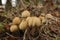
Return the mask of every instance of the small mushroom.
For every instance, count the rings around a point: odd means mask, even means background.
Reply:
[[[27,21],[29,27],[32,26],[33,20],[33,18],[31,17],[27,17],[26,21]]]
[[[39,20],[40,19],[42,24],[46,22],[46,18],[43,16],[39,16]]]
[[[52,18],[54,17],[50,14],[46,14],[46,18]]]
[[[22,12],[22,17],[29,17],[30,16],[30,12],[27,10],[26,10]]]
[[[12,32],[14,32],[18,30],[18,29],[17,25],[11,25],[10,30]]]
[[[41,24],[41,22],[39,18],[34,16],[35,17],[29,17],[26,19],[28,23],[28,26],[32,26],[32,27],[36,26],[40,26]]]
[[[27,21],[26,20],[22,20],[22,21],[19,25],[19,29],[21,30],[25,30],[28,26]]]
[[[41,24],[41,22],[39,18],[37,17],[33,17],[33,22],[34,26],[35,26],[39,27]]]
[[[20,24],[21,20],[19,17],[15,17],[12,22],[12,24]]]

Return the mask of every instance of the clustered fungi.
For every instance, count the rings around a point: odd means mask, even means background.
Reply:
[[[29,27],[39,27],[45,23],[48,22],[48,19],[51,19],[55,17],[50,14],[46,14],[46,16],[44,13],[39,16],[40,17],[32,16],[31,17],[31,13],[27,10],[26,10],[22,12],[21,17],[15,17],[12,21],[11,28],[10,26],[10,31],[13,32],[17,31],[18,29],[23,30],[27,29]]]

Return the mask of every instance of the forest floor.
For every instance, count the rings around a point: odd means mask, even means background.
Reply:
[[[21,8],[16,11],[11,12],[9,11],[7,15],[7,13],[3,13],[1,14],[0,12],[0,40],[60,40],[60,8],[58,8],[48,4],[44,5],[46,6],[39,5],[41,6],[36,6],[32,5],[34,6],[30,5],[25,9]],[[50,14],[56,18],[57,19],[51,20],[53,19],[47,19],[50,21],[48,21],[44,24],[39,27],[40,28],[34,27],[29,27],[25,30],[24,31],[20,30],[16,32],[10,32],[9,27],[10,29],[10,25],[9,24],[15,16],[19,16],[20,17],[21,12],[25,10],[28,10],[31,14],[32,15],[37,16],[37,17],[43,13],[48,14]],[[49,8],[49,6],[50,6],[50,7]]]

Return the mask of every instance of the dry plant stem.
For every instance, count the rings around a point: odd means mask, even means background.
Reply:
[[[60,20],[57,19],[60,19],[60,18],[54,17],[52,18],[51,19],[58,22],[60,21]]]
[[[29,0],[30,4],[33,5],[34,5],[34,2],[31,0]]]
[[[46,26],[53,23],[51,23],[51,18],[50,20],[47,19],[45,23],[45,24],[42,25],[41,30]],[[44,26],[43,27],[43,25],[44,25]]]
[[[18,38],[16,37],[15,37],[12,35],[6,32],[6,34],[13,38]]]
[[[26,9],[26,5],[24,4],[23,0],[20,0],[21,5],[25,8],[23,9]]]
[[[27,30],[26,28],[23,38],[23,40],[25,40],[25,37]]]

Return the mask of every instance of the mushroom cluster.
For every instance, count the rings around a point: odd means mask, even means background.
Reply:
[[[21,17],[15,17],[12,21],[11,28],[10,26],[10,31],[13,32],[17,31],[18,29],[23,30],[24,30],[28,27],[40,27],[40,25],[42,25],[45,21],[46,23],[46,19],[49,18],[54,17],[50,14],[46,14],[48,15],[42,14],[38,17],[36,16],[31,16],[29,11],[28,10],[24,10],[26,11],[23,11],[21,15],[23,17],[19,18]]]

